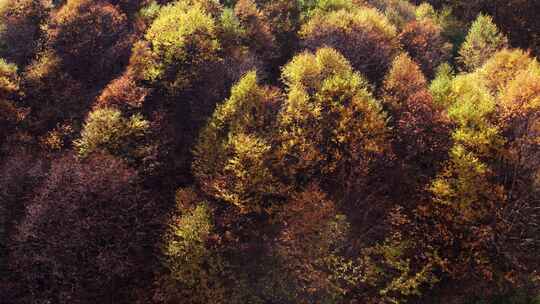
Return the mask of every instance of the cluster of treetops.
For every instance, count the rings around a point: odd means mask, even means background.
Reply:
[[[148,1],[134,0],[0,0],[0,167],[0,303],[212,303],[309,304],[313,303],[418,304],[539,304],[540,270],[540,64],[534,56],[540,51],[539,1],[459,0],[416,3],[400,0],[258,0],[218,1],[208,0]]]

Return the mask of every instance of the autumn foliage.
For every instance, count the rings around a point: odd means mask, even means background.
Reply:
[[[376,83],[383,78],[398,50],[397,29],[381,13],[374,9],[366,8],[333,11],[326,13],[318,13],[309,20],[302,28],[300,33],[303,45],[310,50],[315,50],[320,47],[325,46],[333,47],[344,55],[351,63],[354,68]]]
[[[435,304],[536,304],[540,299],[540,75],[537,5],[533,1],[281,0],[61,0],[0,0],[0,303],[33,303],[290,304]]]

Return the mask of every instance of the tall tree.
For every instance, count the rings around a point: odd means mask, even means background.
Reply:
[[[459,59],[465,71],[473,71],[481,66],[496,52],[508,46],[508,39],[502,34],[494,23],[491,17],[487,15],[480,14],[473,23],[459,52]]]
[[[232,89],[230,98],[218,107],[207,125],[202,131],[194,150],[195,158],[193,164],[193,170],[203,190],[216,198],[221,199],[238,207],[245,212],[260,212],[272,202],[272,196],[278,195],[280,191],[280,186],[272,171],[271,162],[273,152],[272,137],[274,130],[276,113],[281,101],[279,91],[258,84],[256,72],[250,72],[243,77]]]
[[[362,180],[370,171],[370,166],[374,163],[378,156],[386,151],[386,140],[387,136],[386,117],[379,103],[373,98],[367,81],[359,74],[354,72],[348,60],[336,50],[329,48],[321,48],[315,53],[305,52],[294,57],[292,61],[284,67],[282,76],[287,88],[287,98],[279,114],[278,123],[280,138],[279,160],[282,173],[290,183],[301,185],[318,180],[325,186],[334,187],[334,193],[350,194],[357,185],[362,184]]]
[[[383,87],[383,104],[390,117],[390,125],[393,130],[391,137],[393,150],[396,155],[396,166],[392,168],[389,176],[396,175],[396,184],[393,188],[395,197],[398,201],[417,200],[425,199],[425,193],[424,189],[440,168],[450,147],[449,123],[443,112],[434,104],[432,95],[427,88],[427,82],[418,65],[406,53],[396,57],[388,74],[385,79]]]

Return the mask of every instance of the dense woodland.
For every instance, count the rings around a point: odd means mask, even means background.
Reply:
[[[179,0],[173,1],[127,0],[1,0],[0,9],[0,302],[10,304],[144,303],[371,304],[540,304],[540,62],[540,1],[530,0],[433,0],[424,3],[400,0]]]

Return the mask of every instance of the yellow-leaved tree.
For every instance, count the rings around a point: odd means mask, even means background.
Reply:
[[[239,207],[242,212],[261,212],[272,201],[272,197],[278,195],[282,189],[273,173],[271,163],[274,150],[272,146],[272,135],[274,131],[275,118],[281,98],[279,91],[258,84],[256,72],[247,73],[232,89],[231,97],[218,107],[206,126],[201,132],[199,139],[194,149],[193,171],[200,185],[205,192],[217,198]]]
[[[280,170],[288,181],[301,186],[311,181],[319,181],[327,187],[337,186],[336,191],[346,193],[351,191],[370,172],[370,166],[387,147],[387,137],[386,116],[380,104],[372,95],[370,85],[359,73],[355,72],[347,59],[336,50],[329,48],[323,48],[314,53],[306,52],[296,56],[284,67],[282,77],[286,86],[287,96],[278,117],[280,147],[278,152]]]

